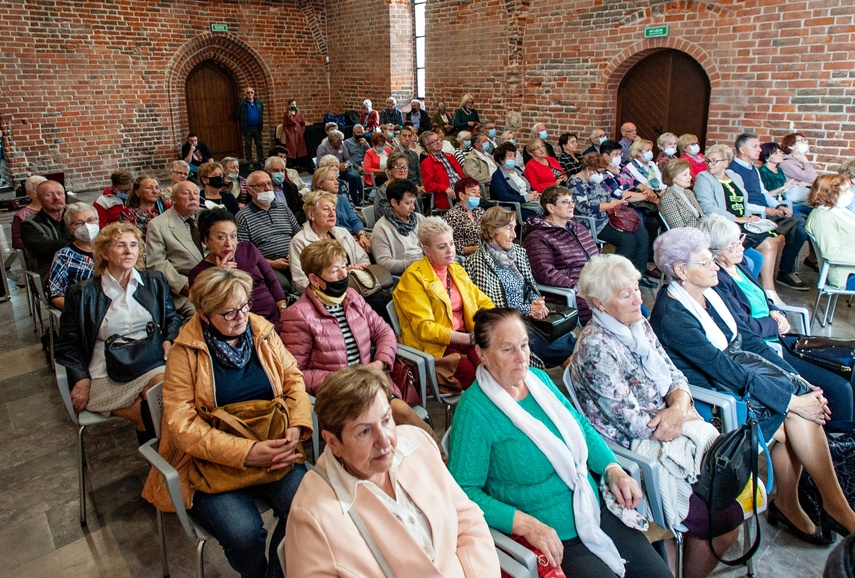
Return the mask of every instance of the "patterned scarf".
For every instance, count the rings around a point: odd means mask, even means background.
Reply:
[[[509,249],[505,250],[495,244],[491,241],[484,244],[487,252],[491,257],[498,268],[503,269],[508,269],[518,281],[523,281],[523,276],[516,265],[515,260],[515,250],[513,246]]]
[[[655,174],[651,176],[651,171],[639,161],[635,160],[633,161],[639,173],[647,180],[650,187],[655,190],[659,190],[661,187],[661,185],[658,178],[656,178]]]
[[[415,230],[417,224],[417,220],[413,214],[411,214],[409,222],[405,222],[392,211],[391,210],[385,215],[400,235],[405,237]]]
[[[251,357],[253,346],[252,334],[250,325],[248,322],[246,330],[242,335],[237,337],[238,341],[235,347],[226,342],[234,337],[224,335],[214,327],[211,323],[200,320],[204,338],[210,352],[218,363],[225,368],[236,369],[243,368],[249,361]]]

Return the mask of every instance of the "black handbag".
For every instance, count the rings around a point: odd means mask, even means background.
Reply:
[[[572,331],[576,327],[578,318],[578,313],[577,309],[566,306],[551,304],[547,304],[549,314],[543,319],[535,319],[529,316],[525,317],[526,322],[533,329],[546,341],[550,343]]]
[[[852,378],[853,368],[855,364],[855,340],[825,337],[826,336],[808,336],[796,334],[785,334],[780,339],[787,351],[794,356],[830,371],[844,378],[848,381]]]
[[[132,338],[125,335],[113,334],[105,342],[105,356],[107,373],[110,378],[117,382],[129,382],[164,364],[163,353],[163,337],[159,327],[155,323],[150,321],[146,327],[146,336],[142,338]]]

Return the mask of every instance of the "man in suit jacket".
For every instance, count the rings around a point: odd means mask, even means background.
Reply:
[[[74,239],[63,220],[66,198],[64,186],[57,181],[47,180],[40,183],[35,190],[42,209],[21,223],[21,239],[28,257],[31,262],[32,270],[41,276],[42,284],[46,287],[53,258],[58,250],[70,244]]]
[[[161,271],[169,283],[176,309],[183,317],[190,317],[195,313],[195,309],[188,299],[189,293],[188,272],[204,259],[205,250],[195,217],[200,207],[200,197],[197,185],[189,181],[184,181],[174,186],[172,200],[172,207],[149,222],[146,237],[147,268]]]

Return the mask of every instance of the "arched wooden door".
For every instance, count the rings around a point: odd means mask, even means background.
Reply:
[[[242,157],[239,126],[236,111],[239,95],[232,75],[212,61],[205,61],[194,68],[188,76],[186,83],[186,96],[189,131],[197,134],[200,141],[207,144],[215,158],[219,160],[226,156]]]
[[[657,138],[664,132],[671,132],[679,136],[686,133],[696,134],[703,148],[705,142],[710,94],[709,78],[700,64],[687,54],[677,50],[668,49],[651,54],[632,67],[621,82],[618,89],[617,128],[617,139],[621,138],[619,128],[624,122],[633,122],[637,127],[639,136],[652,141],[655,147]]]

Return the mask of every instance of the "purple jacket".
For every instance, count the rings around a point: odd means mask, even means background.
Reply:
[[[279,331],[284,345],[296,359],[299,368],[303,373],[307,392],[315,396],[324,379],[330,374],[347,366],[347,352],[343,334],[337,320],[320,302],[311,289],[307,289],[299,299],[282,313]],[[348,287],[343,304],[346,319],[357,344],[362,364],[382,360],[390,369],[396,358],[397,341],[393,330],[366,302],[356,290]],[[376,349],[371,356],[372,345]]]
[[[574,289],[578,289],[578,282],[580,271],[590,258],[599,253],[599,249],[586,227],[573,220],[568,224],[568,228],[562,228],[552,224],[541,216],[534,216],[527,221],[524,245],[529,258],[534,279],[540,284]],[[590,309],[585,301],[577,297],[577,307],[582,324],[587,323],[591,317]]]

